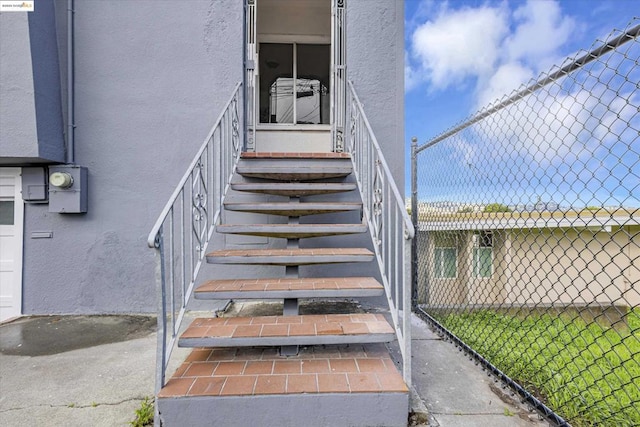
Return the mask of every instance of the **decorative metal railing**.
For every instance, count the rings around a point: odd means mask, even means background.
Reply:
[[[158,288],[158,341],[156,375],[156,394],[164,386],[166,371],[196,279],[202,265],[208,243],[220,218],[221,209],[229,184],[242,150],[240,112],[242,98],[240,89],[242,84],[238,82],[233,93],[160,215],[148,237],[148,246],[156,250],[156,277]]]
[[[380,271],[403,360],[403,376],[407,385],[411,385],[411,340],[410,327],[411,303],[410,272],[411,244],[414,234],[414,229],[404,203],[359,99],[351,82],[349,82],[349,129],[348,142],[345,148],[351,155],[355,175],[363,202],[363,215],[368,224],[373,241],[374,250]]]

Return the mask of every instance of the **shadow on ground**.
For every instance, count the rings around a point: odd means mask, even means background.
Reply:
[[[310,299],[308,300],[300,301],[299,312],[301,315],[324,314],[339,314],[364,313],[365,311],[359,302],[353,300],[337,299],[324,299],[318,300]],[[241,301],[231,303],[224,313],[218,314],[222,317],[236,317],[267,316],[282,315],[283,309],[283,302],[258,302],[241,300]]]

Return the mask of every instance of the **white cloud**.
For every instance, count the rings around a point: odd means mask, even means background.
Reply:
[[[481,88],[478,94],[478,108],[487,105],[509,94],[516,89],[522,84],[534,77],[532,70],[516,62],[501,65]]]
[[[484,157],[485,167],[500,170],[508,170],[515,154],[526,160],[527,168],[532,171],[546,170],[552,166],[580,164],[584,165],[590,159],[605,157],[612,154],[615,146],[630,148],[638,138],[637,134],[622,141],[619,136],[628,127],[636,128],[640,123],[640,98],[629,93],[604,92],[598,89],[606,86],[605,81],[612,76],[612,71],[601,76],[589,78],[589,90],[579,87],[569,92],[556,93],[552,90],[544,89],[516,104],[511,105],[493,114],[490,122],[483,122],[475,126],[473,131],[480,146],[494,146],[496,155]],[[573,79],[562,83],[567,88],[572,86]]]
[[[467,77],[476,77],[491,72],[499,56],[499,41],[504,38],[507,31],[507,25],[505,11],[501,8],[483,7],[476,8],[466,8],[455,10],[443,9],[435,20],[426,22],[418,27],[413,34],[411,46],[412,58],[418,62],[418,73],[425,73],[426,80],[436,89],[445,89],[449,86],[460,82]]]
[[[518,60],[524,61],[531,66],[538,66],[542,62],[548,62],[547,58],[557,59],[557,52],[568,40],[575,27],[575,22],[571,17],[563,16],[559,4],[552,0],[541,1],[529,1],[514,11],[513,17],[517,25],[514,33],[506,38],[504,42],[504,50],[507,54],[507,60],[511,61]]]
[[[416,87],[423,82],[422,76],[416,70],[412,68],[407,57],[407,54],[405,54],[404,77],[405,91],[409,91]]]
[[[410,29],[414,29],[410,42],[409,54],[405,62],[406,91],[412,90],[426,83],[429,90],[445,90],[451,87],[474,85],[475,105],[481,107],[503,97],[561,60],[560,50],[567,42],[577,25],[572,18],[564,15],[556,0],[529,0],[515,10],[510,10],[507,2],[494,7],[488,5],[451,9],[448,3],[443,4],[437,12],[431,0],[426,0],[419,9],[424,22],[420,25],[415,23],[416,17],[412,19]]]

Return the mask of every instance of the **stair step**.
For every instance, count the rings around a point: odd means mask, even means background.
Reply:
[[[241,159],[251,159],[255,158],[270,159],[282,159],[286,158],[305,159],[350,159],[351,157],[349,153],[326,152],[245,152],[241,153]]]
[[[356,189],[356,183],[283,183],[275,182],[273,183],[231,183],[231,188],[236,191],[248,192],[295,197],[299,197],[323,194],[337,193],[351,191]]]
[[[274,165],[252,165],[245,161],[239,164],[236,170],[237,173],[245,177],[267,179],[282,181],[307,181],[323,179],[346,177],[352,173],[352,166],[350,161],[347,159],[344,165],[320,165],[316,166],[301,164],[299,160],[296,160],[297,165],[290,162]]]
[[[362,203],[340,203],[330,202],[316,203],[304,202],[300,203],[278,202],[269,202],[265,203],[225,203],[225,209],[231,211],[237,211],[268,214],[296,217],[310,215],[359,210],[362,208]]]
[[[159,397],[172,397],[212,395],[246,395],[320,393],[404,392],[408,390],[383,343],[310,347],[301,347],[299,355],[284,359],[277,354],[277,348],[204,349],[193,349],[190,354],[161,391]],[[224,390],[229,379],[237,379],[250,376],[254,383],[244,389]],[[298,387],[300,380],[312,381],[308,387]],[[278,386],[263,389],[269,380],[275,381]],[[363,377],[373,379],[373,381],[363,381]]]
[[[302,265],[336,263],[363,262],[368,262],[374,259],[374,254],[369,250],[362,248],[306,248],[304,249],[259,249],[221,250],[212,252],[206,255],[207,263],[222,264],[247,264],[270,265]]]
[[[394,330],[382,314],[328,314],[322,315],[274,316],[213,318],[196,318],[178,340],[179,347],[235,347],[260,346],[317,345],[390,342],[395,339]]]
[[[374,277],[336,277],[334,278],[278,278],[213,280],[204,283],[197,288],[194,293],[196,299],[275,299],[294,298],[369,297],[383,295],[384,287]]]
[[[363,427],[368,426],[407,426],[408,389],[384,344],[363,344],[301,347],[298,355],[285,358],[280,357],[276,348],[193,349],[159,393],[157,401],[162,425],[202,427],[212,425],[212,420],[226,420],[226,424],[242,426],[291,425],[310,427],[343,426]]]
[[[257,236],[281,238],[304,238],[339,235],[362,233],[366,232],[367,228],[367,224],[242,224],[234,225],[226,224],[216,226],[217,232],[225,234],[252,235]]]

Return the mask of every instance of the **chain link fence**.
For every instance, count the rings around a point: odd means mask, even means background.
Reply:
[[[640,44],[637,40],[640,24],[636,18],[624,31],[613,32],[605,42],[596,42],[589,52],[584,52],[480,112],[462,124],[423,145],[414,147],[412,214],[416,231],[414,262],[414,294],[419,312],[493,371],[508,381],[520,394],[555,423],[576,426],[640,426]]]

